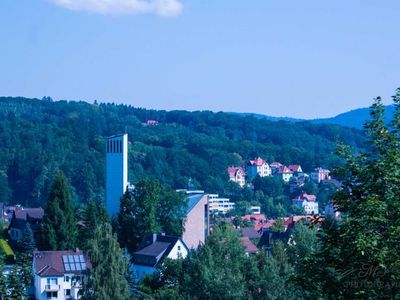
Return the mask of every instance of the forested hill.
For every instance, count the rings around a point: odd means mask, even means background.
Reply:
[[[2,97],[0,101],[0,201],[29,206],[44,205],[47,191],[56,169],[61,168],[69,178],[73,186],[75,201],[83,201],[95,197],[102,197],[104,190],[105,158],[104,137],[126,131],[129,135],[129,179],[133,183],[143,176],[155,177],[175,188],[185,187],[189,178],[193,179],[197,186],[211,192],[223,193],[227,181],[226,166],[240,164],[241,160],[260,156],[265,158],[270,162],[275,160],[284,163],[300,163],[306,172],[317,166],[332,167],[338,160],[333,154],[337,140],[358,147],[363,147],[363,134],[357,130],[331,125],[261,120],[254,117],[243,117],[225,113],[147,110],[124,105],[104,104],[89,104],[85,102],[61,101],[54,102],[47,98],[42,99],[10,98]],[[159,121],[159,126],[146,126],[142,125],[150,118]]]

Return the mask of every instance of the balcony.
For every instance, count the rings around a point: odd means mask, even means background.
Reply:
[[[55,291],[59,291],[61,287],[59,286],[61,285],[55,284],[46,284],[45,287],[45,291],[48,292]]]

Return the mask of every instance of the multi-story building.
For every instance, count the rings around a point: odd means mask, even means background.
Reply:
[[[120,205],[120,199],[127,189],[128,183],[128,134],[121,134],[106,138],[106,207],[108,212],[111,216],[118,213]]]
[[[219,198],[219,194],[208,194],[209,198],[209,211],[212,213],[218,214],[220,213],[225,214],[235,208],[235,203],[231,202],[229,198]]]
[[[234,182],[235,182],[240,185],[238,186],[244,187],[245,185],[245,178],[246,174],[243,168],[239,167],[233,167],[233,166],[228,168],[229,179]]]
[[[311,172],[310,176],[313,181],[317,183],[319,183],[324,180],[329,180],[331,179],[330,175],[330,171],[326,169],[320,168],[321,167],[317,168],[316,168],[314,172]]]
[[[33,257],[34,292],[36,300],[45,300],[52,299],[63,300],[72,299],[70,300],[80,299],[82,292],[82,287],[83,275],[86,270],[91,268],[90,261],[84,253],[78,250],[74,251],[34,251]]]
[[[182,235],[182,239],[189,249],[196,249],[200,244],[204,243],[209,234],[209,210],[208,195],[201,193],[199,194],[191,193],[187,195],[187,202],[188,204],[186,213],[186,219],[184,225],[184,230]]]
[[[304,193],[292,200],[293,204],[294,205],[300,208],[302,208],[307,215],[311,215],[318,214],[318,203],[315,195],[311,195]]]
[[[259,157],[257,159],[251,160],[247,163],[247,174],[249,178],[253,178],[258,175],[261,177],[264,177],[269,176],[273,173],[269,165],[266,161]]]

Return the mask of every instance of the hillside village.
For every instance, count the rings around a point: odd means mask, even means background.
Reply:
[[[246,161],[239,167],[232,166],[227,169],[229,180],[241,187],[254,188],[254,178],[276,177],[289,188],[291,194],[297,195],[291,201],[301,214],[282,217],[275,219],[267,218],[260,206],[251,206],[247,215],[234,215],[235,203],[216,194],[210,194],[191,185],[184,189],[177,189],[177,193],[185,195],[186,201],[182,235],[171,235],[164,232],[145,232],[140,241],[131,254],[129,266],[134,275],[135,281],[139,282],[147,276],[154,275],[167,258],[173,260],[186,258],[190,252],[203,245],[213,228],[223,221],[230,225],[240,236],[240,242],[248,255],[255,255],[261,251],[270,257],[272,244],[277,240],[288,243],[296,223],[319,225],[327,214],[339,218],[340,216],[330,201],[323,210],[319,209],[317,196],[305,193],[301,188],[308,182],[323,185],[332,181],[330,171],[319,167],[309,174],[305,173],[300,165],[284,165],[278,162],[268,163],[263,159],[259,157]],[[80,299],[83,294],[85,273],[93,267],[87,252],[77,249],[39,250],[43,231],[43,220],[49,209],[22,207],[21,205],[7,206],[1,203],[1,216],[12,246],[18,250],[22,243],[31,244],[33,285],[26,290],[37,299]],[[127,179],[127,167],[128,139],[126,134],[107,137],[106,148],[107,162],[106,207],[110,214],[119,214],[120,200],[125,195],[134,194],[136,189]],[[2,240],[8,250],[7,261],[12,264],[5,267],[3,273],[7,275],[15,259],[15,254],[6,241]],[[85,230],[85,220],[78,220],[79,230]],[[150,121],[145,126],[156,126],[158,122]]]
[[[71,177],[60,168],[55,171],[48,186],[46,205],[30,206],[7,202],[0,203],[0,214],[3,227],[0,249],[2,254],[0,284],[0,295],[6,299],[125,299],[209,299],[275,299],[282,294],[284,299],[310,299],[303,293],[313,293],[311,282],[304,282],[304,273],[311,277],[313,282],[319,281],[312,271],[325,272],[325,266],[331,262],[331,257],[326,258],[325,265],[319,262],[332,252],[320,247],[342,238],[337,231],[338,226],[346,226],[349,233],[360,220],[373,225],[378,219],[371,219],[356,208],[349,208],[358,198],[367,189],[373,194],[380,182],[373,179],[374,158],[370,161],[352,161],[339,167],[333,172],[321,164],[303,166],[295,159],[286,159],[286,163],[265,159],[269,153],[253,157],[233,154],[231,163],[218,161],[221,173],[202,184],[193,175],[174,188],[149,175],[139,179],[133,176],[131,166],[142,153],[137,151],[139,142],[133,140],[127,132],[98,139],[102,148],[104,168],[104,195],[81,202]],[[161,131],[165,129],[162,123],[152,118],[138,125],[144,130]],[[385,176],[393,191],[398,187],[396,176]],[[349,173],[349,169],[358,176],[355,182]],[[100,296],[107,290],[113,291],[105,297]],[[216,285],[223,290],[210,292]],[[227,282],[231,296],[225,294]],[[370,211],[380,213],[375,205]],[[385,212],[380,218],[392,217]],[[40,198],[40,188],[34,197]],[[350,218],[352,214],[361,214],[356,218]],[[344,242],[342,251],[346,252],[347,246]],[[391,160],[384,163],[391,165]]]

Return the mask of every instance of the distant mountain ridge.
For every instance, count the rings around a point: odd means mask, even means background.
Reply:
[[[310,119],[302,119],[287,117],[275,117],[261,114],[251,113],[231,113],[246,117],[247,116],[252,116],[258,119],[264,119],[272,121],[277,121],[300,122],[306,122],[322,124],[333,124],[358,129],[362,129],[365,122],[370,119],[369,108],[361,108],[345,112],[330,118]],[[394,105],[386,105],[385,108],[385,122],[388,123],[392,119],[394,111]]]
[[[365,122],[370,119],[369,108],[361,108],[359,109],[351,110],[351,111],[343,113],[331,118],[327,118],[308,120],[313,123],[334,124],[353,128],[362,129]],[[394,105],[385,106],[385,122],[388,123],[392,119],[394,111]]]

